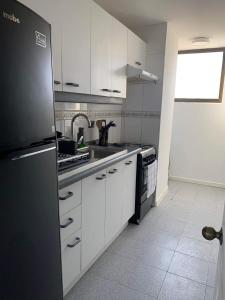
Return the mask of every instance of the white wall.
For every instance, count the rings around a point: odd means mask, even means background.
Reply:
[[[175,103],[173,130],[171,153],[170,176],[180,179],[218,186],[225,187],[225,92],[221,104],[205,103]]]
[[[168,178],[169,160],[171,140],[172,130],[173,115],[176,74],[177,56],[178,48],[177,43],[177,39],[174,33],[173,27],[169,24],[167,24],[167,31],[165,51],[164,70],[162,102],[161,114],[160,125],[159,148],[158,163],[158,174],[157,179],[156,200],[158,205],[168,191]]]

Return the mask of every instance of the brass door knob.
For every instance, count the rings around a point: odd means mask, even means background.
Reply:
[[[221,227],[221,229],[218,233],[214,228],[210,227],[204,227],[202,230],[202,234],[205,239],[208,240],[212,240],[216,238],[220,241],[220,245],[222,245],[223,241],[223,232]]]

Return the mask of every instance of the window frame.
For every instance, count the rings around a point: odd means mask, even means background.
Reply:
[[[181,54],[189,54],[202,53],[219,52],[223,52],[223,59],[221,73],[220,79],[219,98],[217,99],[213,99],[207,98],[209,99],[193,98],[175,98],[175,102],[184,102],[189,103],[187,102],[194,103],[192,102],[203,103],[221,103],[223,98],[224,83],[225,77],[225,47],[220,47],[222,48],[210,48],[198,49],[184,50],[178,51],[178,55]]]

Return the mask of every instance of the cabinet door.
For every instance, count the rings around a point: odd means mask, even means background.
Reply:
[[[111,85],[112,93],[113,97],[117,97],[126,98],[126,90],[127,80],[126,76],[127,56],[127,28],[122,24],[114,18],[112,18],[111,42]]]
[[[128,30],[128,64],[132,65],[138,68],[144,69],[146,64],[146,43],[137,36],[132,31]]]
[[[86,178],[82,182],[82,270],[85,269],[98,254],[104,246],[104,239],[105,217],[105,182],[106,174],[105,169],[99,173]]]
[[[89,0],[62,0],[61,6],[62,18],[62,39],[63,43],[62,50],[62,59],[63,81],[63,91],[68,92],[86,93],[90,94],[90,13],[91,5]]]
[[[73,282],[80,273],[81,269],[81,232],[78,232],[73,234],[67,239],[63,242],[61,244],[62,265],[63,287],[64,292],[68,289]]]
[[[123,177],[122,175],[123,163],[118,163],[107,169],[106,190],[106,208],[105,231],[105,242],[106,244],[110,242],[117,233],[118,233],[122,226],[122,204],[123,200],[121,190],[123,187]]]
[[[62,69],[61,60],[62,38],[61,23],[60,4],[60,0],[20,0],[20,2],[27,6],[38,14],[51,24],[52,34],[52,51],[53,61],[54,83],[54,87],[55,91],[62,91]]]
[[[124,179],[122,192],[123,196],[122,221],[123,226],[134,214],[135,210],[135,203],[136,183],[136,171],[137,159],[137,155],[136,155],[123,161],[123,168],[122,175],[123,179]]]
[[[111,33],[112,17],[99,6],[93,2],[92,4],[91,21],[91,94],[96,95],[107,96],[111,96]]]

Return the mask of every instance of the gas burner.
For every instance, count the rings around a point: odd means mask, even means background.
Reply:
[[[77,166],[88,161],[90,158],[90,153],[88,152],[84,153],[75,155],[66,154],[62,153],[58,153],[58,157],[57,161],[59,170],[60,171],[67,169],[69,169]]]

